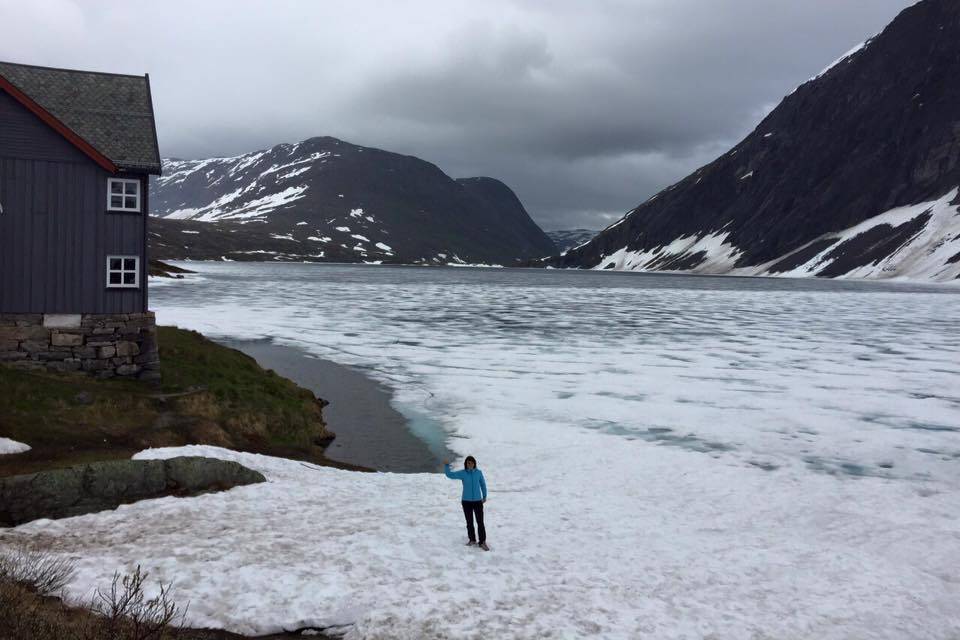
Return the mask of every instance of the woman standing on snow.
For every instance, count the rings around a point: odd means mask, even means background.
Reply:
[[[463,471],[451,471],[449,461],[444,461],[445,474],[448,478],[461,480],[463,488],[462,495],[462,506],[467,525],[468,537],[467,547],[477,545],[477,540],[474,527],[474,516],[479,530],[479,547],[485,551],[489,551],[486,541],[486,534],[483,517],[483,506],[487,497],[487,488],[482,471],[476,468],[476,459],[472,456],[466,456]]]

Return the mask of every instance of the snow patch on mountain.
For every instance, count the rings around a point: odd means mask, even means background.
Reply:
[[[821,273],[842,256],[843,245],[867,237],[872,232],[903,228],[924,216],[928,218],[923,225],[895,250],[881,259],[854,268],[836,277],[884,279],[889,278],[909,278],[948,281],[960,278],[960,206],[951,203],[956,201],[960,189],[955,189],[937,200],[892,209],[845,230],[824,235],[778,259],[757,267],[734,270],[734,274],[769,275],[788,277],[805,277]],[[777,273],[769,270],[778,263],[820,244],[827,246],[795,268]]]
[[[872,39],[871,38],[855,46],[828,65],[818,74],[810,79],[809,81],[813,81],[818,79],[825,75],[834,68],[843,62],[851,62],[853,57],[868,46]]]
[[[236,173],[254,165],[262,158],[266,155],[267,151],[262,151],[244,155],[237,158],[229,158],[226,160],[237,160],[236,164],[229,173],[233,174],[237,174]]]
[[[311,167],[306,167],[300,168],[282,175],[278,176],[278,179],[283,180],[291,178],[302,174],[310,170]]]
[[[601,261],[594,269],[601,270],[609,269],[635,271],[657,270],[690,270],[697,273],[711,274],[722,273],[731,269],[741,254],[739,249],[727,242],[728,232],[719,233],[715,232],[710,234],[679,237],[668,245],[648,250],[629,251],[624,247]]]
[[[651,271],[680,271],[691,273],[748,276],[801,277],[820,276],[881,279],[896,278],[949,281],[960,279],[960,205],[957,200],[959,187],[936,200],[892,209],[842,231],[825,234],[790,252],[759,265],[734,267],[744,252],[728,241],[729,232],[720,232],[680,237],[667,245],[644,250],[629,250],[625,247],[603,258],[593,269],[598,270]],[[870,257],[870,250],[892,242],[899,245],[875,260]],[[860,264],[848,264],[859,255],[865,256]]]
[[[273,165],[269,168],[260,174],[261,178],[288,168],[304,164],[310,164],[322,158],[330,156],[330,152],[315,152],[307,156],[289,163],[278,165]],[[280,178],[288,177],[302,173],[310,168],[309,166],[298,169],[283,176]]]
[[[198,208],[186,208],[175,211],[165,216],[174,219],[186,219],[207,222],[223,220],[240,220],[259,217],[282,206],[288,205],[303,196],[307,188],[306,186],[289,187],[281,191],[258,198],[246,201],[236,206],[230,206],[244,194],[252,190],[254,183],[243,188],[239,188],[218,198],[206,206]]]
[[[229,213],[211,212],[197,218],[201,221],[211,221],[221,219],[240,219],[260,216],[273,210],[289,204],[302,197],[307,188],[306,186],[287,187],[282,191],[249,201],[239,208]]]
[[[0,455],[8,455],[21,453],[31,450],[30,446],[5,437],[0,437]]]
[[[261,151],[234,157],[216,158],[201,160],[163,160],[164,174],[156,179],[157,188],[162,189],[191,180],[199,180],[198,191],[201,197],[211,198],[204,205],[196,206],[180,206],[167,211],[158,212],[162,217],[206,222],[258,218],[278,208],[287,206],[304,196],[308,187],[304,185],[287,186],[274,192],[258,198],[248,198],[253,194],[276,188],[277,182],[285,182],[310,170],[316,162],[330,155],[330,152],[315,152],[287,163],[274,163],[255,174],[249,175],[247,170],[257,170],[269,152]],[[229,192],[215,195],[223,189],[215,189],[225,178],[234,183],[241,178],[244,184]]]

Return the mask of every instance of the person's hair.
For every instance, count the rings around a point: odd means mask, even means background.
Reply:
[[[473,462],[473,465],[475,469],[477,467],[477,463],[475,458],[471,455],[465,458],[464,466],[466,467],[468,462]]]

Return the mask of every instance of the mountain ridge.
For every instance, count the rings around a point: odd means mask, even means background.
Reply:
[[[151,244],[152,256],[160,259],[293,260],[419,264],[467,263],[507,264],[556,252],[555,246],[531,218],[509,186],[491,177],[452,179],[434,164],[416,157],[353,144],[327,136],[310,138],[295,144],[286,143],[237,156],[192,160],[164,159],[164,175],[153,181]]]
[[[585,245],[533,264],[562,267],[638,270],[661,270],[748,275],[821,275],[825,277],[915,277],[949,281],[960,276],[960,219],[954,220],[956,200],[947,196],[960,184],[960,82],[960,3],[944,0],[923,0],[900,13],[884,30],[793,91],[742,140],[728,152],[640,204]],[[890,224],[899,209],[922,206],[911,220]],[[862,228],[872,218],[877,224]]]

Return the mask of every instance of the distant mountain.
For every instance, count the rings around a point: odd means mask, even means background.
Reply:
[[[787,96],[748,137],[726,154],[638,206],[585,245],[539,263],[551,266],[635,270],[666,270],[712,273],[881,278],[902,276],[952,281],[960,275],[960,0],[924,0],[903,11],[881,34],[864,43]]]
[[[563,230],[547,231],[546,233],[556,246],[558,250],[563,251],[576,247],[589,241],[598,233],[596,230],[578,229],[573,229],[569,230]]]
[[[150,225],[151,257],[161,259],[295,260],[424,264],[477,263],[506,265],[555,253],[556,247],[528,215],[518,198],[506,185],[492,178],[451,179],[434,165],[414,157],[354,145],[327,136],[234,157],[197,160],[164,159],[162,176],[154,180],[150,202],[156,219]]]

